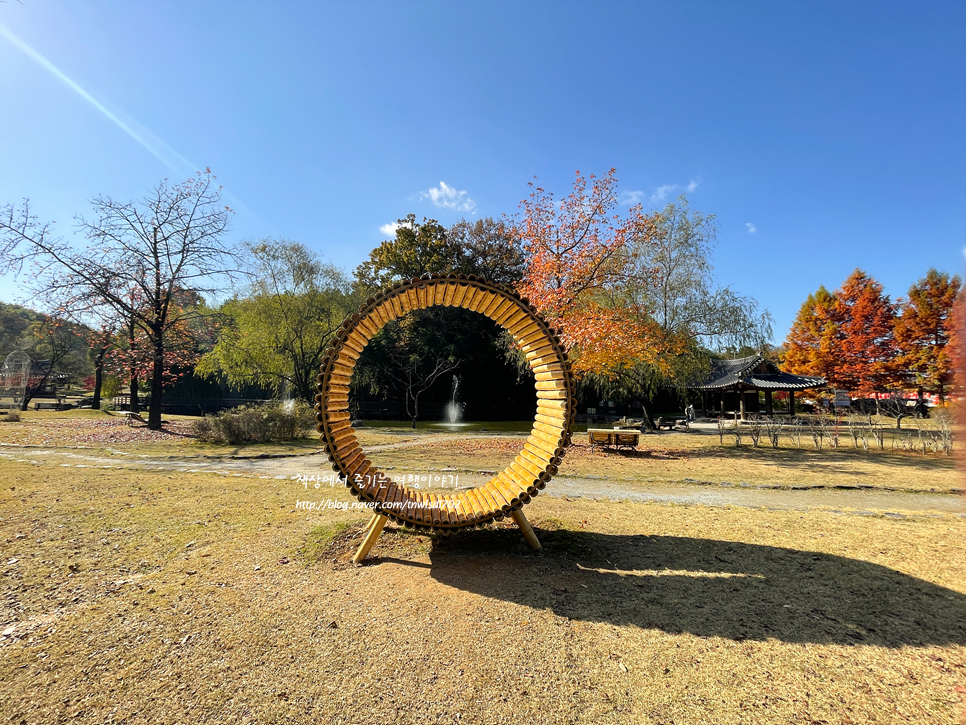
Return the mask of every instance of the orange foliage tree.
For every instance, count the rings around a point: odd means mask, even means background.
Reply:
[[[966,286],[964,286],[956,298],[951,315],[950,333],[947,348],[950,355],[953,383],[961,387],[966,385]]]
[[[894,362],[898,351],[893,333],[894,306],[883,292],[882,285],[857,268],[837,291],[830,294],[823,288],[807,299],[800,310],[787,339],[784,364],[791,372],[825,377],[830,386],[862,395],[885,389],[897,381]]]
[[[894,361],[898,352],[893,333],[894,308],[889,299],[883,292],[882,285],[857,268],[836,292],[836,313],[839,324],[839,343],[837,347],[839,365],[833,382],[839,387],[862,395],[885,389],[898,380],[894,370]]]
[[[621,283],[626,260],[625,249],[631,238],[648,238],[653,232],[654,218],[644,214],[640,205],[632,207],[625,216],[611,213],[617,206],[615,169],[605,175],[584,177],[577,171],[572,193],[558,201],[553,194],[531,183],[531,195],[521,202],[522,217],[513,222],[513,232],[522,240],[526,259],[525,275],[519,289],[551,324],[558,328],[574,362],[576,374],[595,373],[605,375],[630,360],[658,361],[653,326],[648,319],[648,310],[637,309],[634,304],[615,304],[612,293]]]
[[[930,269],[925,277],[912,286],[909,291],[908,301],[901,302],[901,314],[896,317],[894,327],[895,337],[900,353],[896,360],[896,369],[908,382],[939,394],[941,402],[945,400],[945,392],[951,381],[953,369],[953,347],[949,343],[953,333],[954,305],[962,287],[961,278]]]
[[[836,349],[838,337],[838,324],[836,314],[835,296],[821,285],[816,292],[808,296],[798,313],[786,340],[782,364],[790,372],[798,374],[824,377],[828,380],[835,375],[837,364]]]

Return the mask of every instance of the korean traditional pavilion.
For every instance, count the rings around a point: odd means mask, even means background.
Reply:
[[[780,370],[776,365],[759,354],[738,359],[714,361],[706,383],[695,387],[702,392],[703,406],[706,412],[738,411],[743,421],[747,412],[758,412],[760,408],[758,391],[764,391],[765,415],[773,414],[772,394],[776,391],[787,391],[789,395],[789,415],[795,416],[795,392],[825,386],[825,378],[791,374]]]

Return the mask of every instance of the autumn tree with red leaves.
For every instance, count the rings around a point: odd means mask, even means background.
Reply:
[[[836,313],[836,298],[822,285],[815,293],[809,295],[799,311],[786,340],[782,364],[788,371],[797,374],[822,377],[829,379],[836,374],[837,366],[838,325]]]
[[[893,332],[894,309],[881,284],[857,268],[835,293],[839,343],[837,347],[838,365],[833,382],[838,387],[863,395],[885,389],[897,381],[893,363],[898,352]]]
[[[921,279],[909,289],[908,300],[900,302],[901,314],[896,317],[894,327],[895,339],[900,352],[895,362],[897,371],[908,383],[938,394],[940,401],[944,401],[946,390],[952,381],[953,361],[950,339],[953,333],[954,305],[962,287],[960,278],[930,269],[925,278]]]
[[[882,285],[857,268],[836,291],[830,294],[823,286],[803,304],[787,338],[784,364],[790,372],[825,377],[830,386],[862,395],[884,390],[898,381],[894,362],[898,352],[893,333],[894,306],[883,292]]]
[[[756,302],[714,282],[710,260],[716,233],[713,217],[690,209],[684,196],[658,213],[646,215],[639,204],[623,215],[612,213],[617,205],[615,170],[600,178],[577,175],[572,193],[559,202],[541,187],[534,187],[514,228],[523,243],[526,260],[525,276],[519,289],[551,323],[560,328],[578,376],[588,375],[599,390],[640,404],[646,425],[653,428],[650,411],[652,394],[661,386],[684,390],[706,374],[710,347],[753,345],[759,348],[772,332],[769,313],[758,314]]]
[[[586,178],[577,172],[572,193],[558,202],[553,194],[531,183],[531,195],[521,202],[522,217],[513,224],[514,234],[522,240],[526,259],[525,275],[518,289],[553,326],[557,327],[573,359],[575,373],[606,373],[622,360],[640,357],[655,361],[652,326],[646,323],[649,310],[637,310],[632,304],[612,305],[608,295],[623,279],[626,246],[632,238],[645,238],[653,233],[654,218],[645,214],[640,205],[632,207],[624,217],[612,213],[617,206],[615,169],[600,178],[592,175]]]

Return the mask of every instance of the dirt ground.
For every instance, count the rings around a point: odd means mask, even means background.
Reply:
[[[807,512],[538,498],[525,509],[545,547],[541,554],[527,550],[518,531],[507,525],[437,537],[388,528],[365,566],[348,563],[367,515],[354,509],[296,510],[304,486],[288,481],[166,471],[80,469],[3,460],[0,474],[0,721],[22,723],[688,723],[957,723],[966,715],[966,519],[956,515],[866,516],[819,510]],[[329,489],[333,506],[351,504],[344,489]]]

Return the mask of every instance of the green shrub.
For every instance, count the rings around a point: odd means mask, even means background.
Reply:
[[[247,443],[291,441],[305,437],[315,430],[316,421],[314,409],[305,403],[289,401],[285,403],[274,402],[260,405],[246,406],[222,411],[214,415],[209,415],[193,423],[194,433],[201,441],[219,443]]]

